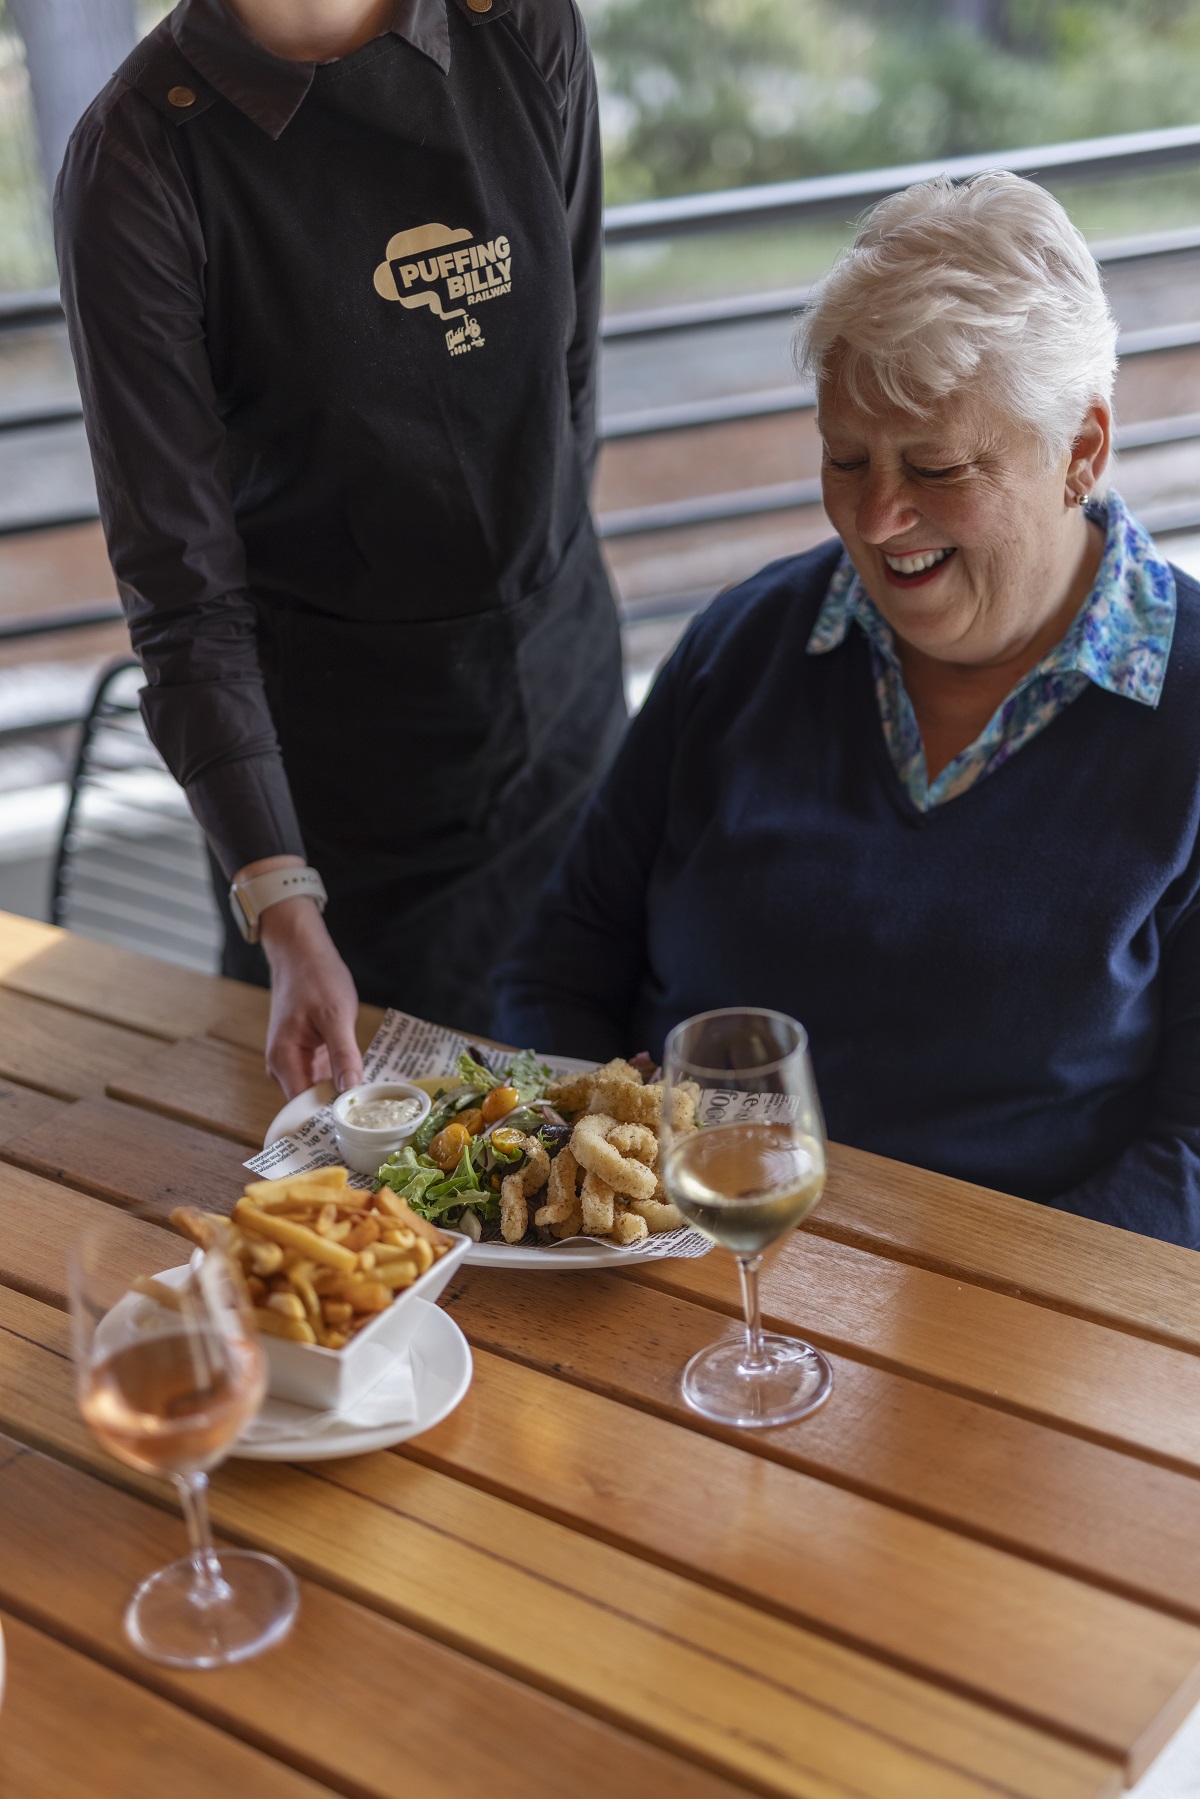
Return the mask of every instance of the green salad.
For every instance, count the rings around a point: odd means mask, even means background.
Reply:
[[[425,1218],[476,1237],[499,1237],[500,1187],[504,1176],[520,1168],[528,1159],[523,1140],[536,1137],[552,1157],[569,1141],[571,1130],[544,1098],[551,1071],[530,1049],[515,1054],[501,1072],[487,1065],[480,1052],[461,1054],[445,1089],[436,1095],[429,1115],[413,1137],[378,1169],[377,1179],[401,1195]]]

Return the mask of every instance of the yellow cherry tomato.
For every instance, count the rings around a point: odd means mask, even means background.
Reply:
[[[494,1131],[490,1140],[497,1151],[504,1155],[512,1155],[522,1149],[522,1134],[514,1129],[502,1128]]]
[[[461,1122],[453,1121],[433,1137],[427,1152],[438,1167],[448,1174],[454,1171],[471,1140],[470,1134]]]
[[[476,1107],[468,1109],[458,1114],[455,1120],[466,1128],[472,1137],[481,1133],[484,1127],[485,1122],[482,1110]]]
[[[491,1091],[482,1101],[482,1115],[486,1124],[493,1124],[515,1109],[520,1101],[517,1090],[511,1087],[499,1087]]]

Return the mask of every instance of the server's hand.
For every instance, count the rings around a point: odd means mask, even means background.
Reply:
[[[363,1081],[362,1058],[354,1035],[359,1001],[351,974],[337,951],[313,899],[298,897],[273,904],[262,917],[262,942],[271,968],[272,990],[266,1059],[267,1071],[280,1083],[289,1099],[320,1080],[331,1079],[339,1091]]]

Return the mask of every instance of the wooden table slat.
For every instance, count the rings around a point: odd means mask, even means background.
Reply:
[[[826,1193],[805,1227],[814,1233],[992,1287],[1135,1334],[1200,1352],[1200,1288],[1193,1251],[840,1145],[831,1145]]]
[[[1193,1552],[1200,1535],[1200,1482],[903,1376],[834,1354],[836,1400],[796,1425],[764,1432],[726,1431],[708,1424],[682,1404],[679,1375],[690,1356],[712,1341],[718,1328],[708,1309],[612,1275],[564,1277],[463,1268],[442,1301],[474,1345],[721,1438],[745,1450],[818,1475],[1156,1606],[1200,1622],[1200,1563]],[[416,1455],[437,1453],[457,1436],[452,1420],[413,1446]],[[579,1281],[588,1282],[587,1307],[579,1304]]]
[[[578,1390],[564,1395],[548,1377],[480,1354],[473,1389],[451,1420],[412,1446],[410,1457],[433,1469],[477,1481],[486,1488],[789,1618],[827,1628],[853,1616],[858,1647],[907,1661],[928,1677],[962,1681],[982,1696],[1016,1707],[1063,1728],[1082,1728],[1057,1685],[1063,1674],[1097,1691],[1107,1677],[1090,1656],[1108,1665],[1115,1683],[1109,1704],[1145,1671],[1155,1629],[1138,1641],[1149,1616],[1140,1607],[1107,1613],[1096,1588],[1008,1557],[918,1520],[878,1514],[877,1503],[814,1481],[775,1463],[748,1469],[744,1450],[695,1435],[681,1449],[676,1426]],[[1023,1634],[1030,1685],[1022,1694],[1011,1680]],[[986,1641],[972,1643],[965,1615],[987,1608]],[[958,1644],[957,1668],[938,1649],[939,1632]],[[357,1477],[349,1468],[337,1476],[357,1489]],[[1196,1646],[1180,1643],[1185,1658]]]
[[[67,1102],[10,1081],[4,1081],[0,1086],[0,1145],[60,1116]]]
[[[81,1101],[53,1120],[0,1145],[0,1158],[113,1203],[167,1215],[175,1206],[186,1205],[229,1213],[249,1178],[243,1165],[246,1146],[109,1099]]]
[[[0,986],[54,1004],[69,1013],[88,1015],[168,1040],[206,1030],[214,1020],[246,1008],[248,993],[265,997],[239,983],[187,969],[7,913],[0,913]]]
[[[1065,1799],[1111,1791],[1111,1764],[1127,1750],[1091,1751],[851,1650],[464,1486],[385,1454],[305,1470],[232,1462],[213,1484],[214,1520],[229,1536],[282,1554],[299,1572],[531,1685],[771,1793],[810,1799],[823,1782],[884,1799],[954,1799],[984,1789]],[[0,1291],[0,1427],[23,1442],[151,1498],[162,1497],[159,1484],[111,1462],[94,1444],[74,1409],[64,1316],[21,1295]],[[1150,1732],[1127,1746],[1135,1767],[1152,1754],[1191,1698],[1181,1687],[1161,1695]],[[570,1655],[547,1653],[555,1644],[570,1645]]]
[[[65,1311],[67,1307],[67,1247],[82,1231],[103,1223],[111,1230],[115,1256],[129,1255],[129,1268],[146,1250],[152,1253],[162,1269],[186,1262],[191,1246],[166,1225],[123,1215],[120,1209],[16,1167],[0,1165],[0,1215],[4,1220],[0,1236],[0,1284]]]
[[[248,1154],[261,1148],[268,1125],[286,1102],[282,1089],[265,1071],[261,1050],[243,1048],[200,1035],[183,1039],[144,1061],[140,1066],[108,1083],[107,1092],[112,1097],[246,1144]]]
[[[128,1594],[145,1574],[182,1553],[183,1527],[179,1517],[27,1450],[0,1472],[0,1601],[58,1635],[67,1633],[92,1656],[155,1686],[178,1703],[330,1784],[378,1799],[447,1799],[562,1799],[563,1793],[598,1799],[620,1792],[630,1799],[731,1799],[743,1790],[474,1662],[312,1582],[303,1582],[299,1619],[287,1642],[268,1655],[235,1668],[194,1676],[148,1666],[128,1645],[118,1623]],[[331,1667],[353,1672],[353,1678],[331,1681]]]
[[[273,1799],[329,1799],[329,1790],[127,1679],[6,1614],[2,1617],[7,1649],[7,1688],[0,1723],[0,1790],[14,1799],[96,1799],[99,1793],[133,1799],[230,1799],[231,1794]]]
[[[1200,1356],[904,1263],[798,1230],[764,1266],[761,1286],[763,1315],[772,1325],[844,1353],[1136,1454],[1187,1470],[1200,1467]],[[717,1253],[702,1258],[641,1263],[627,1278],[740,1317],[741,1309],[734,1258]]]
[[[0,987],[0,1080],[13,1081],[66,1101],[103,1092],[106,1081],[133,1069],[157,1048],[155,1040],[140,1032],[81,1014],[68,1017],[56,1006]]]

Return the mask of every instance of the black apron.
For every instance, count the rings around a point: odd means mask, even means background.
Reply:
[[[326,921],[365,998],[480,1031],[490,1022],[489,972],[526,914],[574,815],[614,750],[624,719],[617,620],[587,508],[585,477],[571,422],[565,358],[576,316],[560,164],[561,126],[555,102],[515,29],[503,19],[474,28],[449,5],[452,63],[448,75],[393,33],[341,62],[318,67],[309,95],[276,141],[224,100],[170,135],[199,212],[206,249],[206,330],[267,690],[308,853],[331,893]]]

